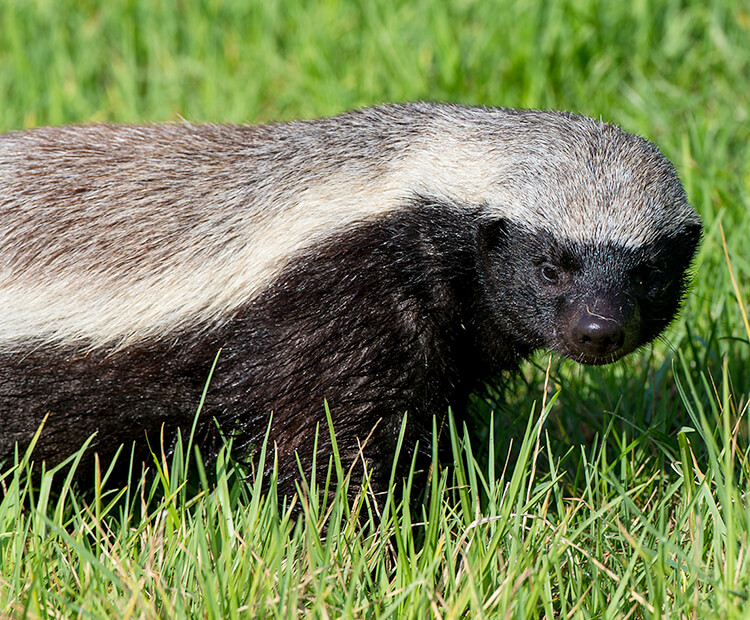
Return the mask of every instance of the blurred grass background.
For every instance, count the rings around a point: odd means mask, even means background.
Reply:
[[[740,618],[748,604],[750,521],[745,494],[748,474],[748,426],[745,412],[750,391],[750,349],[738,299],[750,303],[750,224],[750,3],[746,0],[598,0],[323,0],[317,3],[300,0],[0,0],[0,131],[63,123],[176,121],[259,122],[317,117],[387,101],[434,100],[497,106],[564,109],[607,120],[653,140],[676,165],[692,202],[703,218],[706,236],[695,266],[696,281],[682,315],[663,341],[611,368],[583,368],[553,360],[550,391],[562,389],[547,422],[545,484],[559,483],[555,502],[532,502],[535,466],[528,465],[529,492],[519,508],[552,524],[573,522],[579,506],[587,506],[575,538],[571,530],[551,565],[534,564],[550,550],[548,537],[503,549],[499,563],[476,568],[484,578],[465,586],[466,567],[450,577],[439,571],[423,592],[408,589],[389,559],[387,530],[376,549],[363,542],[362,559],[372,553],[395,571],[365,582],[372,600],[397,600],[392,614],[490,615],[499,609],[514,615],[618,616],[655,617],[677,613]],[[50,570],[44,554],[18,532],[34,532],[27,499],[0,511],[0,570],[0,614],[80,609],[121,610],[118,604],[87,607],[62,577],[65,553]],[[541,355],[516,378],[504,378],[474,398],[478,426],[498,411],[495,443],[478,457],[484,466],[504,458],[511,439],[522,434],[533,402],[542,398],[547,355]],[[348,606],[335,597],[340,557],[322,556],[331,573],[299,572],[284,596],[274,589],[281,616],[307,610],[368,615],[367,601]],[[165,572],[158,596],[148,591],[132,613],[176,615],[180,605],[150,606],[151,595],[166,601],[173,583]],[[543,585],[518,603],[518,586],[535,573]],[[678,573],[679,548],[696,546],[692,569]],[[50,607],[39,604],[50,574],[58,593]],[[718,225],[723,223],[728,254],[739,285],[734,291]],[[252,607],[231,602],[203,612],[210,616]],[[72,544],[66,552],[99,570],[82,548]],[[622,499],[638,488],[643,514]],[[85,509],[68,522],[60,515],[58,531],[85,519]],[[531,534],[525,520],[513,531],[517,539]],[[639,535],[623,533],[623,525],[636,522]],[[294,530],[303,548],[312,534]],[[701,500],[694,484],[706,485]],[[356,596],[342,586],[343,599]],[[366,573],[374,560],[361,560]],[[261,529],[258,540],[274,536]],[[227,565],[227,578],[239,574]],[[146,519],[142,528],[160,525]],[[458,529],[454,541],[467,539]]]

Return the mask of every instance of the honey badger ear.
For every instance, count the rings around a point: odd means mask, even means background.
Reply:
[[[483,254],[490,253],[499,249],[506,245],[510,235],[509,230],[510,226],[507,220],[503,218],[486,218],[479,221],[477,237],[477,243],[480,250]]]

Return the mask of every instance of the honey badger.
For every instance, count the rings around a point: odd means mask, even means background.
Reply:
[[[272,413],[271,440],[277,446],[282,490],[292,490],[298,463],[310,466],[317,425],[321,425],[318,465],[328,465],[324,400],[329,402],[343,463],[352,463],[362,442],[376,481],[387,477],[403,413],[408,413],[407,444],[428,450],[433,417],[461,411],[472,388],[500,371],[511,370],[538,348],[548,348],[586,365],[611,363],[656,338],[675,317],[686,290],[687,275],[702,229],[670,162],[650,143],[617,127],[568,113],[417,103],[368,108],[321,120],[261,126],[171,124],[146,126],[102,125],[34,129],[0,136],[0,453],[7,464],[17,443],[23,449],[49,412],[35,455],[51,464],[65,458],[96,430],[96,449],[106,455],[123,442],[157,446],[162,425],[171,436],[190,427],[214,358],[221,349],[200,420],[204,449],[216,450],[217,424],[244,456],[251,457],[262,441]]]

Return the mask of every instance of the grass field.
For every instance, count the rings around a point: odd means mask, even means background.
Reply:
[[[517,378],[506,377],[473,398],[471,441],[460,427],[453,432],[455,467],[434,465],[425,494],[405,480],[393,480],[402,491],[376,504],[366,499],[348,504],[343,483],[329,503],[298,499],[299,520],[222,457],[205,474],[187,446],[159,466],[159,478],[124,490],[105,482],[94,497],[77,494],[52,471],[35,488],[26,482],[26,464],[0,475],[0,617],[359,617],[750,618],[750,429],[747,412],[750,389],[750,332],[744,308],[750,300],[750,8],[748,0],[635,0],[631,2],[511,0],[324,0],[320,2],[240,0],[4,0],[0,4],[0,130],[68,122],[174,120],[252,122],[321,116],[372,103],[419,99],[517,107],[561,108],[608,120],[655,141],[675,164],[706,229],[695,268],[695,284],[680,319],[655,346],[610,368],[581,368],[540,353]],[[184,483],[186,461],[200,474],[190,491]],[[53,477],[63,492],[50,493]]]

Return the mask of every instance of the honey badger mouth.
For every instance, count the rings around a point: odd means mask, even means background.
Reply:
[[[590,365],[603,365],[617,361],[638,348],[641,319],[638,307],[624,299],[623,295],[617,297],[600,297],[570,305],[561,315],[561,348],[564,355],[580,363]]]

